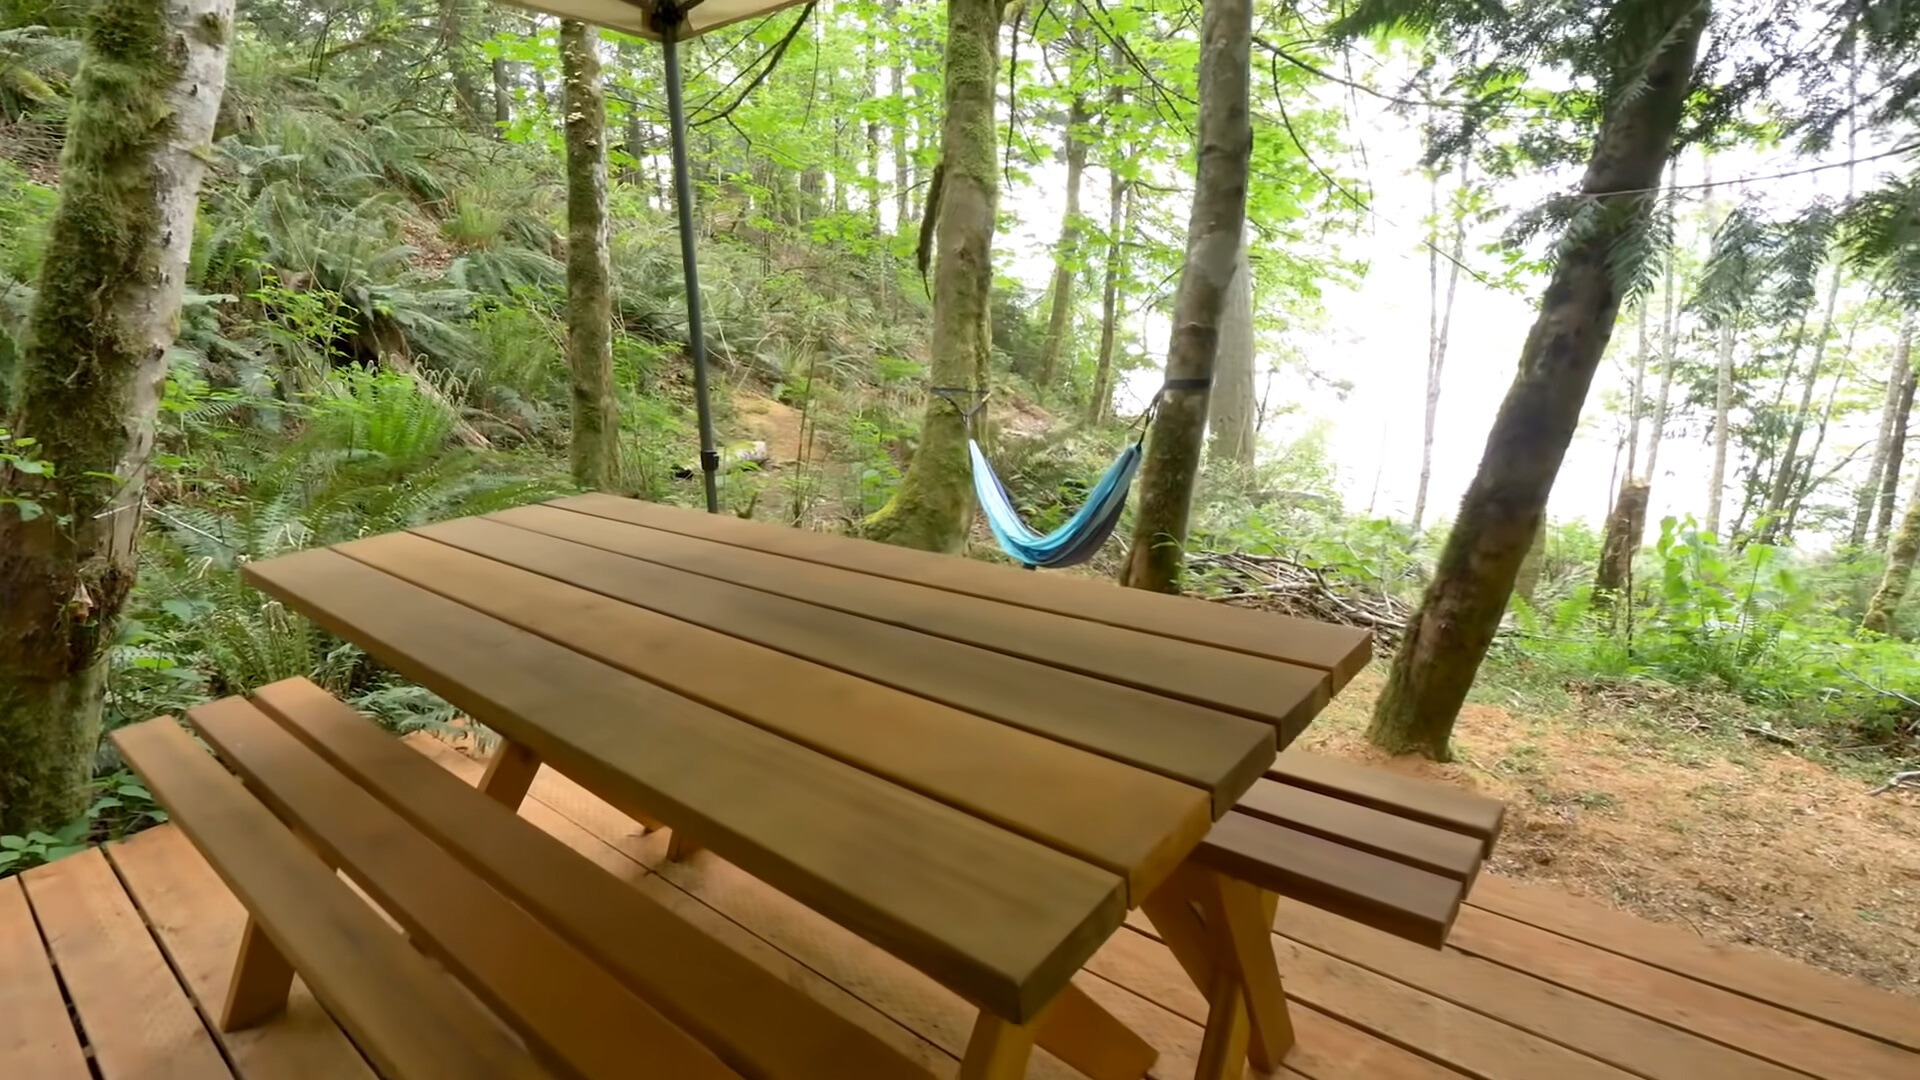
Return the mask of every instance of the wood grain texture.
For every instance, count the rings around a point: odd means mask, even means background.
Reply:
[[[979,1015],[960,1065],[958,1080],[1024,1080],[1034,1047],[1032,1031],[983,1011]]]
[[[1207,794],[1177,781],[971,714],[417,536],[393,534],[339,546],[339,553],[706,705],[1123,876],[1133,895],[1141,895],[1184,858],[1212,823]]]
[[[1831,1080],[1855,1080],[1920,1075],[1920,1055],[1614,954],[1585,947],[1576,941],[1477,909],[1468,909],[1455,929],[1454,946],[1463,952],[1501,964],[1731,1046],[1786,1067]]]
[[[1715,986],[1920,1053],[1920,1002],[1760,951],[1710,941],[1680,929],[1653,924],[1586,899],[1483,874],[1469,895],[1468,904]]]
[[[1274,724],[1281,746],[1291,740],[1330,699],[1330,681],[1325,671],[844,570],[544,506],[505,511],[488,518],[679,569],[1019,657]]]
[[[585,953],[748,1077],[832,1080],[851,1074],[878,1080],[925,1080],[927,1073],[875,1038],[712,938],[503,806],[475,801],[473,788],[302,678],[273,684],[255,692],[252,701],[326,760],[460,860],[467,867]]]
[[[153,828],[103,849],[204,1019],[211,1021],[224,1001],[246,918],[245,909],[177,827]],[[243,1032],[213,1032],[236,1071],[247,1080],[375,1080],[372,1069],[302,981],[295,978],[286,1008],[270,1022]]]
[[[1743,1080],[1790,1080],[1798,1074],[1749,1055],[1511,969],[1451,950],[1439,951],[1393,937],[1295,901],[1282,900],[1274,922],[1275,932],[1325,953],[1336,955],[1394,980],[1617,1065],[1649,1080],[1695,1080],[1706,1077],[1739,1077]]]
[[[501,738],[486,762],[485,770],[477,788],[482,794],[510,809],[518,808],[540,767],[539,758],[531,749],[510,739]]]
[[[1031,1019],[1118,924],[1125,908],[1119,877],[872,776],[329,551],[314,551],[248,565],[246,578],[507,736],[526,743],[546,761],[628,812],[654,813],[669,825],[684,824],[711,849],[1006,1018]]]
[[[413,530],[419,535],[878,683],[944,703],[1211,790],[1216,818],[1272,763],[1275,736],[1271,725],[1035,662],[484,519],[465,519]]]
[[[264,914],[278,945],[308,985],[381,1072],[417,1080],[530,1080],[549,1076],[516,1041],[383,921],[173,721],[160,719],[115,730],[112,741],[243,905]],[[171,974],[157,974],[177,993]]]
[[[1236,807],[1243,813],[1465,883],[1479,873],[1484,847],[1478,838],[1440,828],[1392,813],[1288,784],[1261,779],[1243,796]]]
[[[89,1069],[24,891],[17,876],[0,879],[0,1062],[6,1063],[8,1074],[26,1080],[89,1080]]]
[[[189,710],[188,717],[198,732],[281,819],[301,822],[318,846],[404,927],[412,943],[448,969],[543,1056],[574,1075],[605,1080],[631,1076],[636,1069],[710,1080],[737,1076],[704,1046],[613,979],[605,969],[522,910],[247,701],[229,698]]]
[[[1434,947],[1441,947],[1460,908],[1465,889],[1463,883],[1235,811],[1217,823],[1193,855],[1196,861],[1266,890],[1325,908],[1367,925]]]
[[[737,519],[712,520],[673,508],[595,494],[557,500],[551,505],[865,573],[1265,657],[1328,671],[1336,693],[1371,657],[1371,636],[1364,630],[1136,590],[1120,590],[1067,575],[1030,575],[965,559]]]
[[[27,872],[22,878],[26,893],[89,1044],[102,1080],[219,1080],[231,1076],[216,1046],[99,849],[92,849]]]
[[[1045,1048],[1091,1080],[1141,1080],[1153,1066],[1159,1055],[1152,1045],[1087,995],[1079,983],[1070,983],[1038,1021],[1034,1034],[1036,1045]]]
[[[284,1011],[288,1003],[295,973],[290,962],[272,943],[259,921],[249,916],[243,929],[229,982],[227,994],[214,1019],[214,1029],[231,1033],[255,1026]]]
[[[1268,773],[1269,778],[1478,838],[1483,844],[1483,855],[1490,854],[1504,819],[1504,803],[1437,782],[1402,776],[1388,770],[1295,749],[1280,755]]]

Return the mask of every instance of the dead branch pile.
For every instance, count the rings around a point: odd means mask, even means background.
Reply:
[[[1394,648],[1412,611],[1410,604],[1383,591],[1365,589],[1354,582],[1282,555],[1238,552],[1195,551],[1189,554],[1189,571],[1196,583],[1195,593],[1216,600],[1324,622],[1363,627],[1373,631],[1377,655]]]

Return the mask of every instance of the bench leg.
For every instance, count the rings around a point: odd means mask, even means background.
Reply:
[[[248,1028],[271,1018],[286,1008],[294,971],[290,964],[250,914],[244,928],[225,1000],[218,1022],[222,1031],[231,1032]]]
[[[516,811],[525,798],[538,771],[540,764],[537,754],[523,744],[502,737],[497,747],[488,760],[478,788],[481,793]]]
[[[1198,1077],[1205,1080],[1234,1076],[1238,1063],[1249,1058],[1263,1071],[1277,1069],[1294,1041],[1280,977],[1268,937],[1278,897],[1189,863],[1176,870],[1141,906],[1193,983],[1208,994],[1210,1010]]]
[[[1040,1017],[1035,1026],[1035,1043],[1092,1080],[1141,1080],[1157,1059],[1159,1051],[1084,992],[1078,985],[1070,983]]]
[[[983,1010],[979,1015],[957,1075],[957,1080],[1023,1080],[1034,1043],[1034,1026],[1016,1025]]]

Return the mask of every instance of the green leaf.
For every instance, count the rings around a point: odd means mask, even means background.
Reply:
[[[0,836],[0,848],[9,851],[19,851],[25,849],[29,843],[28,839],[15,835]]]
[[[47,862],[52,862],[65,857],[86,851],[89,845],[83,844],[69,844],[49,849],[44,857]]]

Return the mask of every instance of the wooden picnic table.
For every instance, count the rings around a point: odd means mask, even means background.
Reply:
[[[252,563],[246,579],[488,725],[504,739],[482,783],[490,795],[516,805],[543,762],[640,820],[665,824],[926,973],[982,1009],[961,1076],[1020,1076],[1034,1039],[1082,1067],[1152,1051],[1070,986],[1071,976],[1157,888],[1217,911],[1218,896],[1195,896],[1189,853],[1369,654],[1364,631],[606,496],[585,495]],[[1248,987],[1265,986],[1273,956],[1234,955],[1224,922],[1218,948]]]

